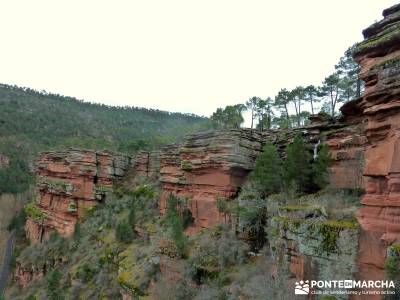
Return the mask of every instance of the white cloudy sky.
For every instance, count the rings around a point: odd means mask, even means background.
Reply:
[[[393,0],[277,0],[273,1],[263,0],[158,0],[107,0],[35,0],[0,0],[0,26],[1,30],[0,63],[0,82],[33,88],[76,97],[82,99],[114,105],[128,105],[158,108],[163,110],[187,112],[208,116],[218,107],[243,102],[250,97],[256,95],[261,97],[272,96],[282,87],[292,88],[298,85],[319,84],[326,75],[333,71],[333,67],[348,46],[362,39],[361,30],[381,18],[381,10],[398,2]]]

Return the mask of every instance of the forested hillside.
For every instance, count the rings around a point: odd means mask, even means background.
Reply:
[[[70,146],[97,149],[109,149],[127,153],[131,153],[143,148],[151,148],[177,140],[186,134],[207,128],[209,123],[208,119],[189,114],[173,113],[134,107],[115,107],[85,102],[74,98],[41,92],[26,88],[22,88],[0,84],[0,154],[10,157],[10,167],[0,169],[0,192],[15,192],[24,190],[29,182],[28,169],[28,163],[39,151]]]

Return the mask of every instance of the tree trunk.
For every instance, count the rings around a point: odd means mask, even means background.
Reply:
[[[313,101],[312,96],[310,99],[312,113],[314,116],[314,112]]]
[[[251,117],[251,131],[253,128],[254,114],[254,109],[252,106]]]
[[[287,118],[288,126],[288,128],[291,128],[291,124],[288,111],[287,104],[284,104]]]
[[[361,97],[361,80],[359,79],[357,79],[357,83],[356,96],[357,98]]]

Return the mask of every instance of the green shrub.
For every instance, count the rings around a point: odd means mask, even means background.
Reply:
[[[62,274],[56,269],[55,268],[50,274],[47,279],[47,287],[46,291],[48,296],[50,300],[60,300],[64,299],[63,293],[60,289],[60,281],[62,277]]]
[[[235,233],[231,231],[227,228],[221,227],[221,231],[216,233],[216,235],[206,235],[202,236],[188,260],[189,269],[188,270],[189,275],[198,283],[204,283],[211,280],[219,286],[223,286],[229,282],[229,276],[224,273],[227,268],[241,264],[246,261],[246,252],[248,251],[248,247],[245,242],[241,241],[236,238]]]
[[[135,205],[133,201],[132,202],[129,208],[128,223],[131,227],[134,227],[136,223],[136,216]]]
[[[25,211],[27,216],[31,217],[35,222],[41,222],[45,219],[46,215],[38,208],[34,202],[29,202],[25,207]]]
[[[296,192],[304,192],[308,190],[310,185],[311,167],[310,161],[311,157],[305,146],[302,136],[298,135],[294,138],[293,142],[286,147],[286,151],[287,157],[284,163],[283,177],[285,186],[285,190],[288,191],[293,188]]]
[[[79,222],[78,221],[75,225],[74,233],[73,237],[75,241],[79,241],[80,240],[82,235],[81,234],[81,226]]]
[[[80,267],[77,273],[77,277],[84,283],[86,283],[90,282],[93,278],[95,273],[95,269],[91,267],[86,263]]]
[[[187,238],[184,232],[184,224],[182,219],[179,214],[178,207],[181,203],[180,199],[175,196],[171,194],[167,200],[167,204],[165,218],[166,223],[169,228],[171,238],[175,243],[180,255],[183,256],[185,255],[187,248]]]
[[[186,207],[182,209],[182,224],[185,229],[191,225],[194,221],[194,219],[190,210]]]
[[[400,245],[398,244],[394,244],[388,248],[388,257],[385,262],[384,267],[388,279],[393,280],[398,279],[398,278],[400,274]]]
[[[184,233],[184,228],[181,219],[177,216],[170,219],[170,232],[172,240],[174,241],[177,248],[181,256],[185,256],[187,248],[187,238],[185,234]]]
[[[257,157],[256,164],[255,168],[252,173],[251,178],[258,186],[260,190],[264,195],[268,195],[280,192],[282,187],[282,161],[275,146],[269,141],[264,147],[262,153]]]
[[[119,222],[117,225],[115,234],[117,240],[124,243],[129,243],[133,241],[134,235],[132,227],[126,222],[122,221],[124,222]]]

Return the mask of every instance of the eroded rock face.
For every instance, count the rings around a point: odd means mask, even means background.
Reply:
[[[132,163],[132,167],[131,167],[134,177],[144,177],[148,178],[152,180],[158,180],[160,169],[160,151],[140,151],[135,157]]]
[[[124,174],[129,164],[130,160],[127,156],[115,155],[109,152],[101,152],[78,150],[71,149],[66,151],[43,153],[36,162],[37,184],[39,196],[38,203],[32,206],[31,213],[28,217],[26,224],[26,232],[27,236],[31,242],[36,243],[48,238],[51,232],[55,231],[64,236],[69,236],[73,233],[76,222],[84,215],[86,210],[94,206],[98,203],[104,201],[107,191],[109,191],[114,181],[120,179]]]
[[[160,162],[160,180],[162,187],[160,206],[161,214],[165,211],[167,198],[171,194],[187,199],[189,208],[193,216],[195,229],[210,227],[223,222],[223,217],[218,211],[216,203],[218,197],[232,199],[236,196],[247,175],[254,167],[256,156],[261,152],[263,139],[262,134],[246,129],[233,130],[208,132],[187,136],[182,144],[165,147],[161,153]]]
[[[279,214],[271,219],[268,230],[268,235],[271,248],[275,258],[282,266],[288,264],[289,271],[296,276],[297,280],[305,280],[316,279],[324,281],[335,280],[352,279],[356,270],[357,242],[359,233],[359,229],[356,222],[343,221],[331,221],[324,218],[322,211],[311,206],[296,207],[296,210],[280,209]],[[337,299],[348,299],[348,295],[335,295]]]
[[[31,281],[35,281],[39,280],[44,277],[44,274],[42,270],[27,269],[22,267],[20,264],[17,264],[14,273],[14,279],[18,284],[20,287],[25,288]]]
[[[194,226],[188,232],[196,231],[202,228],[207,228],[225,222],[225,217],[218,212],[217,203],[217,198],[234,199],[245,181],[249,172],[254,169],[256,157],[260,153],[265,142],[269,141],[275,144],[283,157],[286,146],[293,141],[294,137],[298,134],[302,135],[311,154],[320,143],[325,143],[329,145],[333,163],[330,169],[330,183],[333,188],[356,189],[361,189],[363,185],[362,171],[364,166],[364,154],[367,140],[364,131],[366,123],[362,121],[362,117],[346,117],[340,122],[334,122],[327,120],[320,122],[315,122],[309,126],[292,130],[273,130],[266,132],[252,131],[248,129],[238,129],[223,131],[206,132],[188,136],[181,144],[169,145],[162,150],[160,156],[160,179],[162,190],[160,205],[160,212],[164,213],[168,196],[173,194],[185,199],[194,219]],[[137,174],[147,175],[148,154],[144,153],[143,158],[139,158],[136,163]]]
[[[359,273],[361,277],[367,275],[369,279],[380,279],[384,277],[383,266],[386,256],[387,246],[400,241],[400,23],[400,5],[396,5],[383,12],[384,19],[372,25],[363,32],[365,40],[359,44],[354,56],[361,67],[359,77],[365,81],[365,92],[360,106],[368,121],[366,132],[368,140],[365,156],[365,187],[366,193],[361,202],[365,206],[359,210],[357,217],[362,229],[360,240],[360,247],[358,260],[360,269]]]

